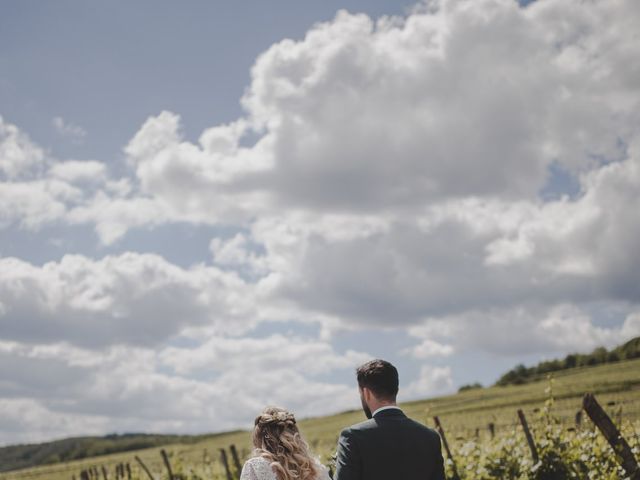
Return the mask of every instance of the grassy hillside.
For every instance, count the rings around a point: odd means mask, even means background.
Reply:
[[[515,367],[500,377],[495,385],[514,385],[527,383],[541,379],[550,373],[578,367],[599,365],[609,363],[616,363],[623,360],[628,360],[640,358],[640,337],[636,337],[617,347],[609,350],[603,347],[597,348],[588,354],[573,353],[568,355],[563,359],[549,360],[541,362],[534,366],[530,367],[526,367],[521,364]]]
[[[453,395],[406,403],[401,405],[409,416],[432,426],[432,416],[439,415],[451,442],[472,438],[478,433],[481,438],[488,435],[487,424],[494,423],[497,431],[513,430],[517,422],[516,409],[522,408],[535,428],[538,416],[537,412],[549,396],[549,382],[545,380],[527,384],[470,390]],[[575,414],[580,409],[582,394],[588,391],[595,393],[615,419],[634,420],[640,419],[640,359],[596,366],[576,368],[555,373],[551,387],[555,402],[553,407],[557,415],[568,422],[572,422]],[[250,454],[250,437],[248,432],[230,432],[202,439],[194,443],[175,443],[164,448],[170,452],[172,464],[196,465],[211,478],[222,473],[221,466],[218,460],[218,449],[235,444],[243,457]],[[160,448],[155,447],[133,452],[121,453],[0,474],[0,480],[36,479],[59,480],[69,480],[83,468],[90,465],[101,465],[112,466],[120,462],[133,462],[134,455],[139,455],[153,471],[159,473],[164,470],[159,453]],[[315,451],[326,461],[334,449],[339,431],[346,426],[363,420],[362,411],[355,410],[330,416],[303,420],[300,424],[303,433]]]
[[[109,435],[97,437],[76,437],[38,444],[20,445],[14,445],[0,448],[0,472],[3,472],[40,465],[52,464],[116,453],[131,451],[177,443],[184,444],[191,444],[204,441],[213,437],[215,435],[200,435],[196,436],[180,435],[161,435],[134,433],[136,434]]]

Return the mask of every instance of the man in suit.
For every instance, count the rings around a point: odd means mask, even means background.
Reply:
[[[357,378],[363,410],[368,420],[345,429],[341,432],[338,443],[335,480],[445,480],[443,460],[439,435],[433,430],[407,417],[396,404],[399,382],[397,369],[389,362],[382,360],[372,360],[357,368]]]

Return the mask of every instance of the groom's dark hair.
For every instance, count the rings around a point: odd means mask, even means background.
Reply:
[[[369,388],[378,398],[386,400],[395,400],[399,387],[399,378],[397,369],[390,363],[384,360],[378,359],[367,362],[356,369],[358,384],[360,388]]]

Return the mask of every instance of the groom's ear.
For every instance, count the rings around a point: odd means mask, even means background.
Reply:
[[[367,387],[362,387],[361,390],[363,396],[366,401],[368,402],[370,401],[373,394],[373,392]]]

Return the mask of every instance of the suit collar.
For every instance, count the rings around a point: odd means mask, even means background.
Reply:
[[[372,417],[375,418],[385,417],[400,416],[404,416],[403,411],[399,407],[395,406],[385,406],[387,407],[382,407],[373,412]]]

